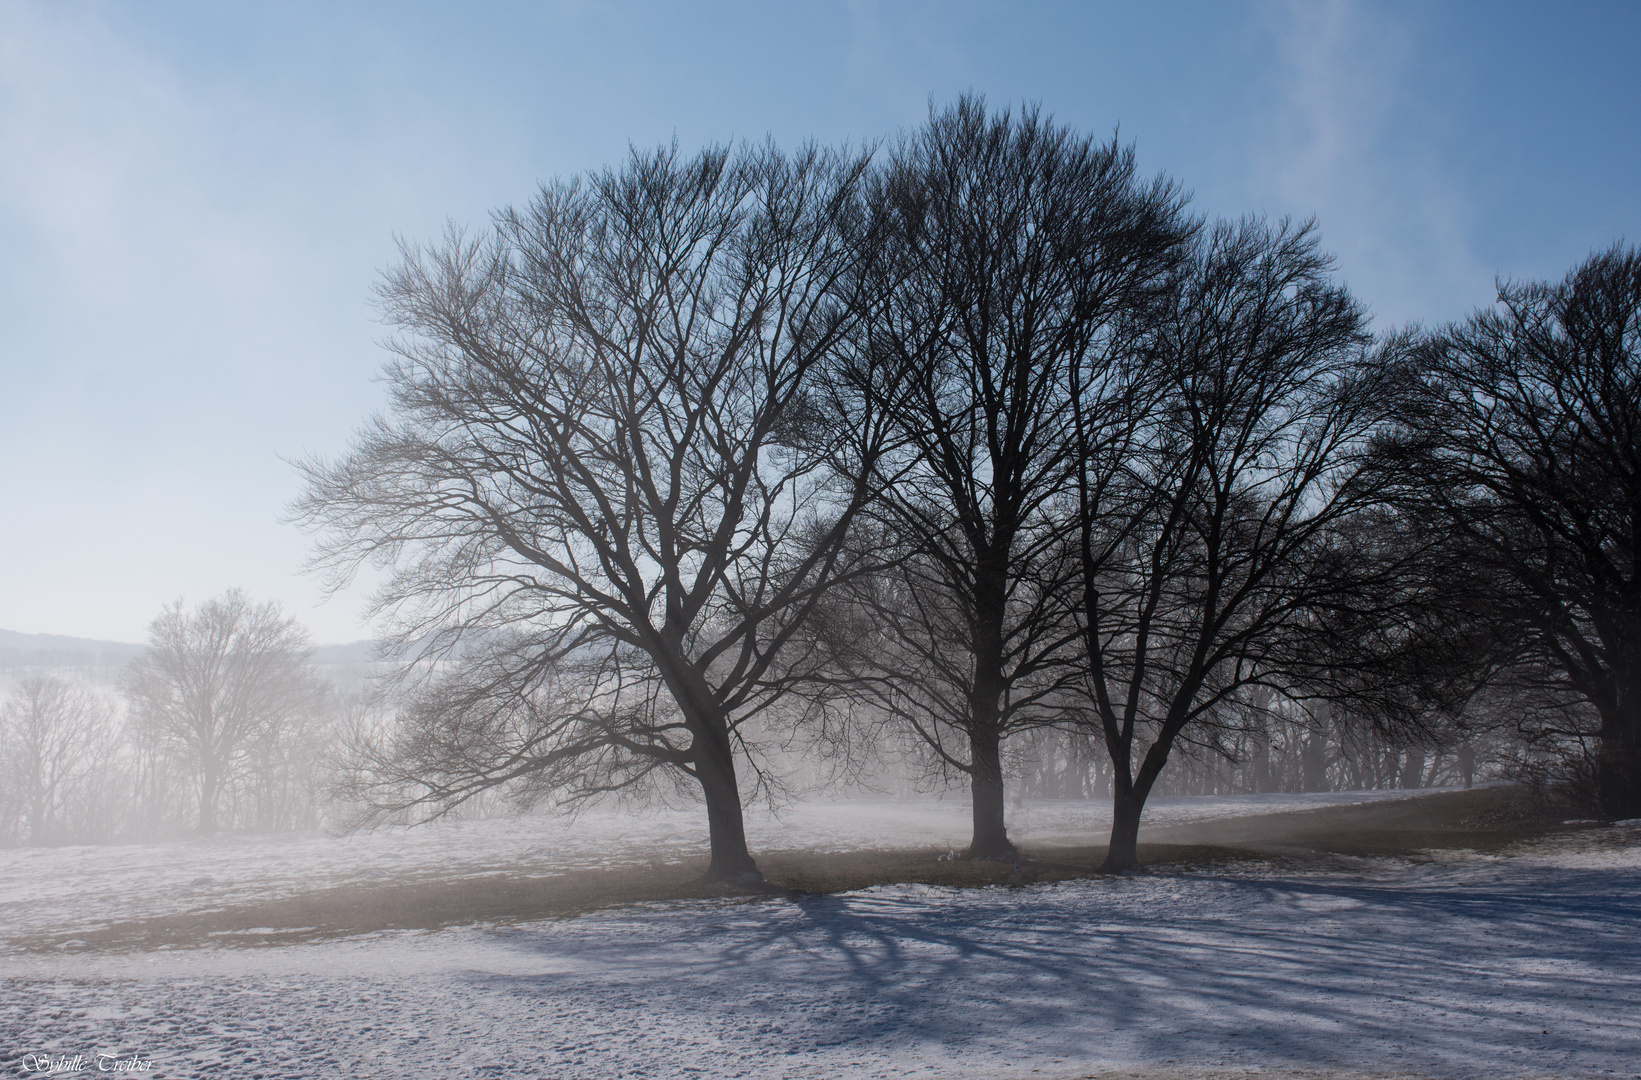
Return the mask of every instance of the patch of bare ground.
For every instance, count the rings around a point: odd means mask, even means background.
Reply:
[[[887,884],[916,883],[947,887],[1019,886],[1092,877],[1105,854],[1104,846],[1025,849],[1019,863],[961,860],[929,849],[838,853],[783,851],[760,856],[767,886],[758,891],[700,881],[706,861],[654,864],[550,876],[522,876],[499,867],[494,873],[341,886],[257,903],[9,940],[0,949],[14,954],[87,950],[134,950],[208,946],[262,946],[386,931],[432,930],[455,925],[565,917],[603,908],[647,902],[843,892]],[[1511,788],[1490,788],[1400,800],[1212,821],[1146,831],[1138,852],[1143,866],[1198,865],[1236,860],[1284,860],[1329,855],[1406,855],[1434,847],[1494,849],[1563,828],[1558,817]]]
[[[1143,836],[1155,845],[1207,845],[1232,849],[1256,856],[1350,855],[1355,856],[1404,856],[1431,849],[1496,850],[1564,829],[1587,827],[1564,825],[1565,813],[1513,785],[1491,787],[1344,806],[1212,820],[1144,831]]]
[[[503,870],[458,878],[390,881],[320,889],[292,897],[62,933],[12,939],[0,947],[11,953],[74,950],[122,950],[209,945],[258,946],[393,930],[430,930],[453,925],[564,917],[608,907],[659,901],[723,898],[759,899],[764,897],[847,891],[879,885],[911,882],[960,887],[1035,883],[1090,876],[1104,848],[1077,848],[1024,856],[1017,876],[1013,863],[953,859],[931,849],[850,853],[776,852],[759,858],[767,883],[757,890],[702,881],[706,860],[606,869],[551,876],[523,876]],[[1191,847],[1200,860],[1229,854]],[[1166,855],[1175,859],[1181,852],[1171,847]]]

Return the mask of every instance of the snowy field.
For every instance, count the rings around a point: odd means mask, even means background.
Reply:
[[[709,850],[703,809],[591,810],[572,820],[557,816],[438,822],[338,836],[309,832],[147,844],[0,850],[0,940],[41,931],[91,929],[118,920],[139,919],[290,896],[317,888],[387,881],[443,880],[501,872],[546,876],[588,869],[704,858]],[[970,804],[961,798],[800,803],[782,810],[748,809],[747,831],[753,855],[788,850],[838,851],[915,848],[962,851],[972,829]],[[1409,796],[1406,790],[1153,799],[1146,808],[1145,825],[1153,827],[1210,819]],[[1103,845],[1109,831],[1110,801],[1030,800],[1009,808],[1010,835],[1020,844]]]
[[[10,956],[0,959],[0,1063],[17,1075],[39,1051],[152,1062],[148,1076],[890,1077],[1066,1078],[1118,1068],[1218,1067],[1226,1077],[1325,1068],[1373,1076],[1641,1077],[1641,826],[1589,830],[1488,855],[1457,851],[1406,859],[1336,860],[1323,869],[1277,872],[1262,864],[1160,870],[1112,879],[968,890],[897,885],[841,895],[650,903],[558,920],[360,937],[270,948]],[[583,849],[538,821],[461,823],[388,836],[223,841],[128,848],[3,853],[8,933],[44,920],[105,917],[113,904],[81,893],[112,888],[148,911],[204,902],[203,894],[161,895],[203,865],[221,882],[189,888],[255,891],[258,879],[293,888],[304,876],[494,869],[512,853],[541,868],[610,861],[591,839]],[[962,831],[903,805],[804,808],[755,828],[754,849],[944,843]],[[628,823],[633,852],[695,855],[700,839],[682,816],[671,825]],[[1252,800],[1176,800],[1160,809],[1178,821],[1296,806],[1270,797]],[[1027,808],[1031,832],[1062,827],[1048,803]],[[614,835],[616,816],[581,822],[582,835]]]

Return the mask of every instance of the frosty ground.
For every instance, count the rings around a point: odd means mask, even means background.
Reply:
[[[1248,858],[1156,866],[1131,876],[964,889],[902,883],[842,893],[723,897],[620,905],[563,917],[313,936],[294,926],[123,948],[97,944],[110,924],[185,918],[352,883],[485,882],[498,874],[571,875],[699,858],[704,839],[695,813],[600,811],[571,824],[544,818],[466,822],[341,838],[312,834],[132,846],[0,852],[0,1060],[16,1074],[38,1053],[135,1056],[160,1076],[444,1075],[586,1077],[1073,1077],[1120,1069],[1158,1075],[1588,1076],[1641,1077],[1641,826],[1571,827],[1484,851],[1449,847],[1394,856],[1287,856],[1279,847]],[[754,850],[822,852],[960,846],[967,815],[960,801],[815,803],[752,819]],[[1382,792],[1160,801],[1147,817],[1157,825],[1219,827],[1238,816],[1395,797]],[[1098,803],[1039,803],[1016,808],[1013,832],[1040,851],[1091,841],[1106,812]]]

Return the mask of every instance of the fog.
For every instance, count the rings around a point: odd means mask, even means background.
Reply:
[[[962,1076],[1330,1076],[1365,1064],[1418,1076],[1605,1075],[1632,1065],[1641,886],[1641,642],[1635,623],[1641,380],[1641,8],[1615,1],[1559,10],[1292,0],[1246,5],[572,4],[5,2],[0,33],[0,789],[0,1069],[157,1075]]]
[[[40,829],[31,835],[29,795],[40,777],[13,757],[0,793],[0,845],[144,844],[198,836],[198,805],[186,752],[158,749],[135,721],[119,684],[129,664],[145,651],[139,644],[0,631],[0,701],[7,705],[0,747],[15,747],[29,680],[49,680],[93,700],[99,715],[68,720],[56,739],[55,785]],[[858,802],[838,820],[852,843],[888,847],[934,845],[959,850],[970,820],[966,779],[872,713],[853,728],[854,743],[796,744],[781,734],[751,739],[767,781],[749,790],[749,811],[765,815],[755,830],[774,839],[780,821],[797,812],[822,850],[847,844],[825,839],[825,807]],[[296,830],[346,836],[357,826],[359,806],[336,791],[348,759],[348,735],[363,726],[391,728],[400,666],[385,659],[377,642],[313,647],[306,665],[327,691],[298,728],[298,737],[237,761],[223,833],[252,836]],[[1456,743],[1434,748],[1385,745],[1344,727],[1319,728],[1311,714],[1293,708],[1273,711],[1261,727],[1242,727],[1220,750],[1186,750],[1157,791],[1159,796],[1208,797],[1218,814],[1240,797],[1285,794],[1329,802],[1329,793],[1410,791],[1465,785]],[[1010,831],[1024,844],[1080,847],[1101,842],[1110,822],[1110,767],[1087,734],[1045,728],[1015,736],[1007,756]],[[690,789],[642,786],[589,800],[530,797],[523,831],[542,830],[542,848],[561,851],[589,813],[602,823],[588,835],[645,837],[659,829],[689,850],[703,843],[705,824]],[[1473,783],[1512,773],[1524,748],[1503,735],[1478,739],[1471,747]],[[521,811],[517,794],[504,784],[448,810],[457,822],[514,817]],[[391,814],[386,820],[401,827],[431,819],[437,807]],[[1173,822],[1183,810],[1162,810],[1160,802],[1147,810],[1147,823]],[[254,773],[272,764],[282,783],[272,790]],[[648,859],[651,840],[634,840],[640,847],[618,858]],[[577,855],[561,869],[584,864]]]

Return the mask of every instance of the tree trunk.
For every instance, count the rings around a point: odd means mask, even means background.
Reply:
[[[1607,820],[1626,820],[1641,817],[1641,742],[1632,731],[1621,731],[1616,736],[1603,738],[1598,749],[1596,776],[1600,815]]]
[[[1425,751],[1420,748],[1408,750],[1406,760],[1402,766],[1398,780],[1398,786],[1403,789],[1416,789],[1422,786],[1425,761]]]
[[[1470,789],[1473,785],[1475,766],[1474,748],[1468,740],[1460,744],[1457,753],[1457,759],[1458,769],[1465,789]]]
[[[1251,733],[1252,743],[1252,766],[1251,789],[1258,793],[1271,793],[1280,790],[1272,768],[1270,756],[1270,704],[1274,694],[1263,686],[1252,689],[1252,703],[1256,725]]]
[[[1444,770],[1443,755],[1435,752],[1431,757],[1428,767],[1421,785],[1426,788],[1435,787]]]
[[[1113,821],[1106,859],[1099,869],[1104,873],[1118,873],[1137,868],[1137,835],[1146,799],[1165,766],[1176,732],[1165,731],[1147,752],[1137,774],[1129,774],[1127,767],[1117,767],[1118,763],[1113,762]]]
[[[1327,732],[1312,729],[1306,733],[1301,747],[1302,783],[1302,790],[1306,792],[1320,792],[1327,791],[1329,787],[1327,776]]]
[[[1270,763],[1270,748],[1268,735],[1264,730],[1254,733],[1253,739],[1251,788],[1256,793],[1267,793],[1275,790]]]
[[[666,684],[693,738],[686,757],[701,787],[708,814],[710,861],[703,881],[756,885],[763,880],[747,847],[729,718],[714,699],[711,689],[687,661],[680,658],[662,666]],[[675,634],[650,653],[653,657],[667,654],[680,657]]]
[[[971,859],[1008,859],[1014,856],[1016,849],[1006,834],[1005,813],[1005,791],[1001,765],[999,733],[994,725],[971,728],[971,786],[973,833],[967,857]]]
[[[1608,820],[1625,820],[1641,817],[1641,657],[1636,654],[1641,651],[1633,647],[1625,651],[1612,683],[1612,695],[1601,710],[1601,726],[1596,765],[1596,792],[1601,817]]]
[[[1126,795],[1119,795],[1114,799],[1113,820],[1107,855],[1100,869],[1108,873],[1118,873],[1137,868],[1137,836],[1144,804],[1144,796],[1130,790]]]
[[[761,882],[762,877],[747,847],[742,806],[726,730],[721,737],[697,738],[694,764],[707,809],[711,858],[704,880],[742,884]]]
[[[977,567],[975,586],[975,616],[971,627],[973,655],[973,681],[968,704],[968,724],[973,831],[967,857],[973,859],[1013,859],[1016,850],[1006,834],[1004,785],[1001,762],[1001,708],[1005,687],[1003,671],[1006,572],[998,551],[992,551]]]
[[[1083,799],[1092,793],[1092,785],[1089,779],[1091,756],[1087,752],[1080,736],[1068,734],[1068,757],[1062,797],[1069,799]]]
[[[217,804],[221,786],[218,771],[207,764],[202,767],[199,792],[200,806],[199,832],[201,836],[214,836],[217,829]]]
[[[29,812],[30,840],[31,846],[42,846],[47,840],[45,798],[37,792],[31,800],[31,807]]]

